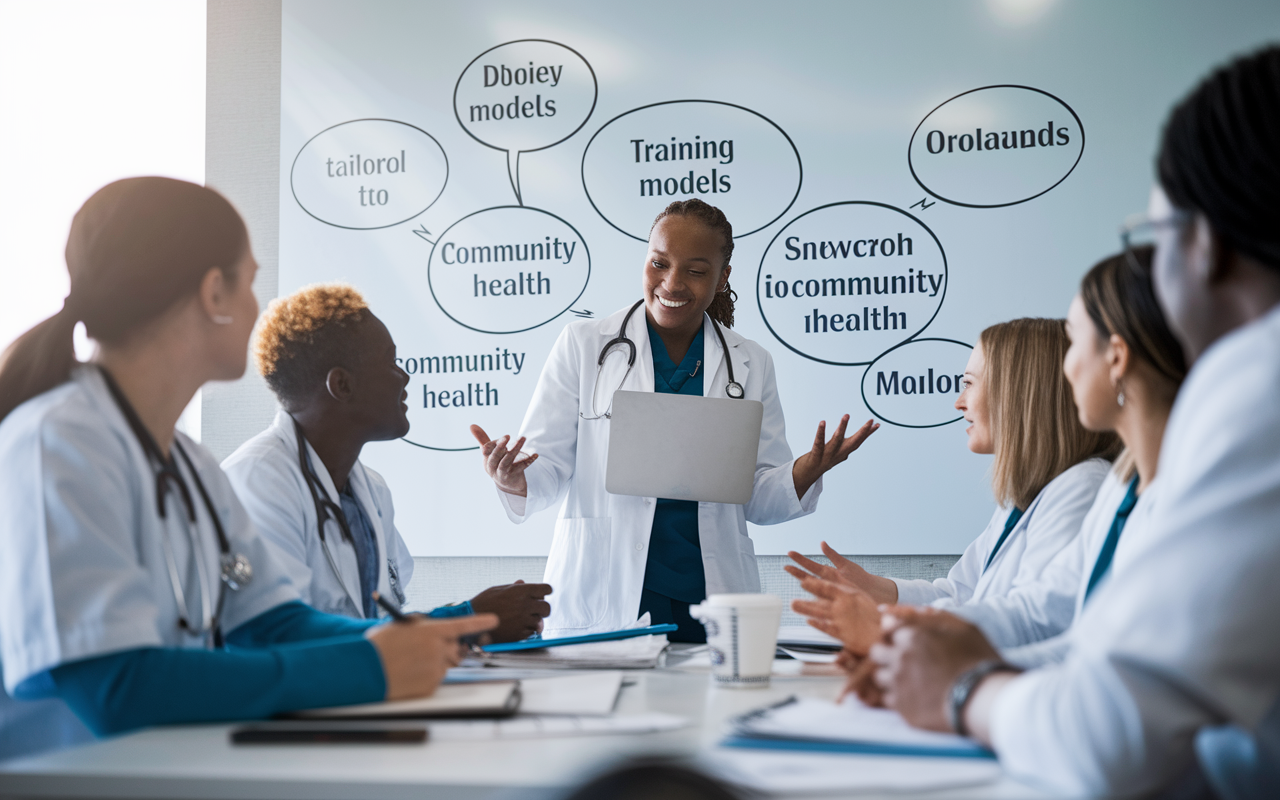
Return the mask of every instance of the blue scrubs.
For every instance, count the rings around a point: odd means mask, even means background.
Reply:
[[[698,530],[698,502],[658,498],[652,527],[639,613],[650,612],[652,624],[675,623],[680,629],[668,636],[672,642],[706,642],[705,631],[700,623],[689,616],[689,606],[705,599],[706,587]],[[678,365],[669,357],[664,342],[650,326],[649,335],[654,364],[655,392],[699,396],[703,396],[703,377],[704,343],[703,330],[699,330],[682,361]]]

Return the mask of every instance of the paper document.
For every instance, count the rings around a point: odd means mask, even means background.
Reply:
[[[289,716],[305,719],[350,719],[460,717],[493,717],[510,716],[518,710],[521,702],[520,681],[501,681],[493,682],[443,685],[430,697],[399,701],[332,707],[295,712]]]
[[[890,792],[919,792],[990,783],[1001,778],[999,763],[988,760],[926,757],[904,758],[862,755],[779,752],[726,748],[715,748],[701,762],[708,771],[726,781],[760,792],[784,795],[850,793],[878,795]]]
[[[520,715],[585,715],[604,716],[612,713],[623,683],[623,672],[615,671],[579,672],[555,677],[528,679],[521,681],[521,692],[523,697],[520,708]]]
[[[896,755],[942,756],[993,759],[994,755],[967,738],[913,728],[895,711],[871,708],[851,697],[840,705],[811,698],[793,698],[783,703],[742,716],[732,722],[732,736],[722,744],[729,747],[776,749],[797,751],[848,752]]]
[[[523,715],[503,720],[463,720],[432,722],[428,724],[431,741],[454,740],[477,740],[554,737],[617,734],[633,734],[668,731],[686,727],[689,723],[685,718],[657,712],[639,714],[601,717],[593,716],[561,716]]]

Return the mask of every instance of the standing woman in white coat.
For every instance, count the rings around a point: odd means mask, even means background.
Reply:
[[[251,288],[256,269],[244,224],[230,203],[211,189],[166,178],[135,178],[112,183],[91,196],[72,222],[66,253],[71,288],[62,311],[21,336],[0,358],[0,642],[6,690],[17,699],[59,696],[98,735],[150,725],[268,717],[288,710],[429,695],[459,656],[457,636],[495,625],[492,615],[381,626],[323,614],[299,603],[296,590],[271,558],[210,452],[174,429],[178,416],[205,381],[237,379],[244,371],[248,341],[259,308]],[[99,347],[91,364],[76,363],[71,333],[79,320]]]
[[[848,457],[878,426],[869,421],[846,438],[847,414],[829,441],[820,422],[812,450],[794,459],[786,438],[771,356],[763,347],[731,331],[734,296],[729,287],[732,227],[721,211],[697,199],[673,202],[654,220],[642,275],[643,300],[604,319],[571,324],[563,330],[542,372],[518,440],[511,444],[509,435],[493,442],[477,425],[471,428],[482,446],[485,470],[494,480],[508,517],[517,524],[564,497],[544,578],[557,592],[546,626],[549,636],[625,627],[647,612],[653,624],[676,623],[675,641],[706,641],[701,625],[689,617],[688,608],[713,593],[758,592],[761,584],[746,523],[775,524],[813,513],[821,490],[821,475]],[[762,402],[764,409],[752,498],[745,506],[614,495],[604,489],[612,394],[617,389],[728,397],[730,381],[737,382],[732,395]],[[526,442],[532,455],[517,457]],[[631,342],[610,345],[620,334]]]

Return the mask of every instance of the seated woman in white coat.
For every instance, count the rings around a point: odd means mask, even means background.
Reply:
[[[1271,46],[1216,70],[1172,110],[1160,140],[1156,182],[1145,218],[1125,228],[1124,243],[1154,239],[1153,275],[1158,299],[1191,367],[1173,406],[1161,448],[1156,502],[1138,538],[1125,533],[1123,552],[1073,628],[1071,648],[1064,661],[1025,671],[1003,662],[978,630],[950,616],[891,606],[884,617],[885,638],[871,650],[872,677],[889,705],[918,727],[970,735],[996,752],[1005,771],[1062,796],[1149,796],[1168,788],[1170,796],[1206,796],[1185,781],[1198,759],[1218,798],[1275,798],[1280,792],[1280,640],[1274,633],[1280,609],[1280,335],[1280,167],[1280,47]]]
[[[847,414],[829,441],[820,423],[812,450],[794,459],[788,443],[771,357],[764,347],[733,332],[733,296],[728,284],[733,246],[732,227],[722,212],[698,199],[673,202],[654,220],[642,275],[643,300],[606,318],[569,324],[558,339],[540,377],[518,441],[492,440],[476,426],[486,469],[511,520],[518,523],[564,497],[544,578],[558,590],[547,625],[549,635],[626,627],[646,612],[653,623],[677,623],[676,641],[705,641],[705,632],[687,611],[710,593],[759,592],[761,583],[746,523],[776,524],[814,512],[825,472],[846,459],[877,427],[870,421],[846,438]],[[616,389],[727,397],[732,374],[735,394],[764,403],[752,498],[745,506],[614,495],[604,489],[612,394]],[[635,347],[611,346],[620,331]],[[526,442],[532,455],[517,457]]]
[[[948,609],[974,622],[1000,647],[1020,646],[1058,635],[1070,625],[1081,566],[1077,558],[1067,570],[1049,569],[1059,555],[1071,548],[1120,447],[1114,433],[1089,431],[1081,425],[1061,364],[1070,344],[1063,319],[1018,319],[984,329],[965,369],[962,391],[955,404],[968,422],[968,446],[973,453],[994,454],[993,487],[998,506],[986,528],[969,546],[945,578],[932,581],[876,577],[843,558],[836,562],[840,569],[825,568],[793,551],[791,558],[814,572],[786,566],[816,598],[792,601],[794,610],[809,617],[812,625],[840,639],[853,656],[864,656],[880,634],[880,603],[927,605]],[[816,577],[835,572],[836,583]],[[823,543],[830,557],[839,557]]]
[[[221,464],[262,538],[275,547],[277,559],[305,603],[327,613],[372,620],[382,616],[373,592],[401,607],[415,563],[395,524],[392,496],[385,479],[358,459],[366,443],[401,438],[409,432],[405,388],[410,378],[399,365],[392,335],[355,289],[342,283],[307,286],[287,298],[274,300],[258,324],[253,345],[255,364],[281,405],[272,426],[245,443]],[[489,588],[470,600],[432,610],[428,616],[441,617],[493,612],[501,621],[491,635],[495,641],[519,640],[537,632],[550,607],[542,598],[551,592],[549,585],[519,583]]]
[[[1103,259],[1086,274],[1066,319],[1066,332],[1071,341],[1062,369],[1070,385],[1081,424],[1089,431],[1115,431],[1126,448],[1104,480],[1094,502],[1082,521],[1080,534],[1052,560],[1039,577],[1039,590],[1028,595],[1034,602],[996,607],[998,612],[1009,615],[1002,627],[1031,629],[1037,616],[1047,616],[1071,603],[1073,622],[1109,573],[1114,560],[1123,558],[1126,551],[1119,546],[1135,538],[1150,513],[1161,439],[1177,391],[1186,372],[1185,359],[1157,304],[1150,275],[1151,247]],[[1005,660],[1027,667],[1063,659],[1069,648],[1070,628],[1054,637],[1002,649]],[[807,560],[815,576],[836,585],[822,588],[812,581],[809,588],[837,598],[836,586],[856,587],[857,565],[831,552],[832,567]],[[865,671],[855,672],[854,687],[864,691],[864,701],[876,696]],[[960,616],[972,615],[975,608],[960,609]],[[978,624],[984,631],[995,627],[989,621]]]
[[[0,641],[6,690],[16,699],[59,697],[98,735],[150,725],[265,717],[304,708],[430,695],[460,655],[458,637],[496,625],[493,615],[380,626],[320,613],[304,605],[258,535],[211,453],[174,429],[179,416],[201,384],[240,377],[258,307],[251,287],[256,269],[244,224],[229,202],[208,188],[165,178],[136,178],[112,183],[90,197],[73,221],[66,250],[71,289],[62,311],[24,334],[0,358]],[[91,364],[77,364],[71,342],[78,320],[99,347]]]

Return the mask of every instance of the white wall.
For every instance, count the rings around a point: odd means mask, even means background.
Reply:
[[[119,178],[138,175],[163,175],[204,183],[205,117],[205,0],[40,0],[0,0],[0,199],[0,329],[0,348],[60,308],[69,286],[62,252],[71,218],[83,201],[102,185]],[[183,426],[198,436],[198,418]]]

